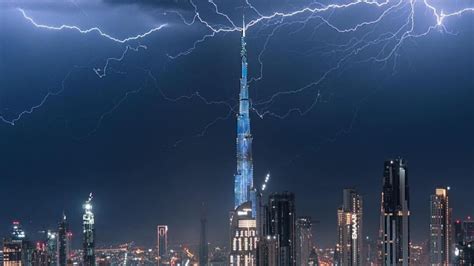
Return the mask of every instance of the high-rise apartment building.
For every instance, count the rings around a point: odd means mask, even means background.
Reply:
[[[452,246],[453,242],[452,233],[452,229],[451,210],[449,204],[449,200],[448,193],[449,189],[445,188],[437,188],[432,196],[431,194],[430,201],[430,261],[431,265],[443,266],[447,266],[451,264]]]
[[[295,253],[296,257],[296,266],[307,266],[309,261],[310,254],[313,248],[312,237],[313,237],[312,232],[312,224],[311,217],[298,217],[296,221],[296,243],[295,247],[296,251]]]
[[[335,250],[335,264],[343,266],[353,266],[364,265],[362,256],[363,242],[362,225],[363,217],[362,196],[354,189],[343,189],[343,205],[338,209],[337,216],[337,242]]]

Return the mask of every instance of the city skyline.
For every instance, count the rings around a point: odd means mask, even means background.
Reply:
[[[427,50],[409,46],[401,53],[396,67],[363,71],[346,66],[337,76],[331,76],[310,93],[280,96],[279,89],[300,87],[311,81],[311,75],[325,70],[324,60],[315,63],[293,53],[297,47],[305,55],[304,39],[309,33],[295,24],[276,24],[275,28],[258,28],[258,16],[246,7],[247,26],[237,23],[236,29],[199,46],[191,54],[171,60],[157,54],[173,47],[153,46],[164,41],[161,37],[124,46],[123,59],[105,54],[109,47],[93,37],[89,42],[73,31],[48,31],[34,22],[55,25],[74,22],[65,16],[55,19],[25,0],[22,12],[7,4],[0,30],[32,54],[36,51],[24,38],[32,38],[58,44],[53,50],[63,57],[35,59],[31,64],[38,65],[42,60],[52,66],[43,70],[51,80],[37,83],[45,87],[59,83],[66,88],[62,94],[51,96],[54,101],[12,124],[2,123],[4,162],[1,170],[4,180],[0,193],[7,215],[0,220],[0,236],[8,236],[12,220],[18,220],[33,239],[38,238],[38,231],[56,228],[61,213],[66,213],[74,248],[81,247],[82,205],[85,195],[94,192],[93,230],[96,247],[135,241],[146,246],[156,246],[156,225],[168,225],[170,243],[199,243],[202,202],[206,205],[207,238],[209,242],[227,246],[228,212],[253,197],[269,171],[272,177],[265,190],[269,193],[293,192],[297,216],[308,216],[319,223],[313,225],[313,240],[318,247],[335,247],[338,220],[335,211],[341,206],[340,191],[347,187],[355,188],[364,200],[364,236],[377,237],[379,229],[379,211],[384,174],[381,167],[387,159],[405,158],[410,166],[410,238],[417,244],[429,238],[430,196],[436,188],[449,186],[453,220],[474,214],[474,206],[461,203],[468,199],[474,185],[472,178],[474,153],[472,95],[472,43],[468,23],[459,16],[460,35],[434,34],[416,40]],[[89,60],[86,46],[94,44],[102,47],[104,68],[95,60],[93,70],[80,72],[86,62],[62,49],[57,40],[64,34],[65,43]],[[100,2],[93,8],[81,2],[86,14],[94,10],[111,19],[105,7],[113,6],[119,13],[135,7]],[[12,81],[20,77],[19,73],[10,73],[2,63],[0,71],[7,74],[0,81],[2,87],[26,88],[25,83]],[[162,25],[168,41],[174,36],[166,30],[181,21],[179,17],[168,23],[164,17],[145,25]],[[163,4],[153,8],[182,12],[186,19],[194,11],[178,3],[170,8]],[[248,113],[235,134],[235,114],[240,99],[240,112]],[[12,58],[25,59],[16,49],[10,55],[2,54],[3,61],[18,67]],[[72,74],[63,73],[55,66],[71,64],[80,69]],[[15,108],[3,107],[1,115],[5,121],[23,104],[19,103]],[[233,21],[240,21],[242,15],[222,7],[230,15]],[[147,4],[137,4],[136,12],[147,14]],[[72,98],[91,108],[66,104]],[[33,94],[24,98],[26,104],[34,103],[37,98]],[[51,13],[66,14],[59,7],[49,6]],[[240,90],[251,94],[252,104],[246,95],[239,95],[239,75],[241,79]],[[184,49],[188,43],[183,36],[176,48]],[[14,95],[7,91],[4,100],[9,103]],[[92,23],[102,20],[100,15],[93,15]],[[235,172],[236,136],[238,166]],[[121,90],[123,94],[113,94],[112,87]],[[128,36],[125,28],[116,36]],[[112,19],[103,24],[113,28]],[[84,13],[73,17],[80,22]],[[292,43],[292,33],[300,45]],[[147,53],[157,57],[148,61]],[[239,177],[246,186],[238,186]],[[244,60],[238,57],[241,48]],[[62,73],[71,78],[62,80]],[[440,59],[446,64],[434,64]],[[242,143],[249,136],[250,143]],[[34,75],[25,80],[36,80]],[[278,117],[289,111],[289,116]],[[252,136],[259,141],[251,143]],[[249,63],[247,84],[247,59]],[[74,96],[79,91],[85,95]]]

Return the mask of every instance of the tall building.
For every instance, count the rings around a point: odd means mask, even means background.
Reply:
[[[377,265],[378,261],[379,261],[377,249],[378,245],[377,239],[371,238],[367,235],[364,239],[363,256],[365,263],[364,265],[372,266]]]
[[[268,211],[268,234],[271,236],[276,236],[279,241],[279,259],[280,265],[291,266],[296,265],[296,246],[295,248],[296,240],[296,227],[295,204],[295,197],[293,193],[287,192],[281,193],[274,193],[269,196]]]
[[[57,237],[57,265],[62,266],[66,266],[69,259],[70,250],[69,249],[70,244],[69,234],[70,236],[69,228],[69,224],[67,220],[67,218],[65,214],[64,213],[62,219],[59,223]]]
[[[46,251],[49,257],[50,265],[57,265],[58,260],[57,256],[58,252],[58,244],[57,233],[50,230],[47,231],[46,240]]]
[[[296,259],[296,266],[308,266],[310,254],[313,248],[312,241],[312,222],[310,217],[298,217],[296,221],[296,246],[295,244],[296,252],[295,251]]]
[[[410,227],[409,219],[410,215],[409,206],[409,191],[407,171],[407,166],[405,160],[401,159],[385,161],[383,179],[383,187],[381,207],[380,233],[381,253],[382,265],[395,265],[408,266],[410,263]]]
[[[203,205],[203,208],[200,223],[200,234],[199,255],[199,266],[207,266],[209,261],[209,257],[208,259],[209,253],[208,249],[207,234],[207,220],[205,210]]]
[[[424,241],[418,244],[412,242],[410,245],[410,265],[429,265],[435,266],[440,264],[434,264],[432,265],[430,262],[430,241]]]
[[[457,220],[454,224],[454,238],[453,257],[452,259],[453,265],[460,266],[474,265],[474,220],[469,217],[463,221]]]
[[[362,196],[354,189],[343,189],[343,205],[338,209],[337,216],[337,222],[338,220],[337,229],[338,237],[335,252],[335,265],[352,266],[364,265],[362,256],[363,242],[362,226],[363,216]]]
[[[247,78],[247,57],[245,37],[245,23],[243,23],[243,27],[241,41],[241,76],[240,83],[239,106],[239,113],[237,117],[237,138],[236,142],[237,148],[237,171],[235,175],[234,192],[234,209],[237,209],[241,205],[248,201],[252,201],[252,216],[256,218],[256,192],[253,185],[253,170],[252,147],[252,138],[250,124],[250,111],[249,113],[250,102]]]
[[[249,266],[256,265],[256,257],[257,243],[258,241],[256,220],[252,214],[252,203],[248,201],[239,206],[232,214],[230,221],[231,221],[230,227],[231,231],[230,241],[231,243],[230,247],[229,266]]]
[[[454,244],[464,243],[464,236],[463,223],[458,219],[453,225],[453,238]]]
[[[265,201],[264,203],[264,194],[267,186],[270,179],[270,174],[268,173],[265,177],[264,182],[261,187],[257,194],[257,214],[256,218],[257,222],[257,232],[258,236],[267,236],[268,234],[267,227],[268,221],[268,207],[266,203]]]
[[[52,265],[50,259],[50,258],[47,252],[47,248],[45,243],[43,242],[37,242],[36,244],[36,248],[33,250],[32,255],[32,261],[31,265],[34,266],[45,266]]]
[[[31,243],[27,238],[25,231],[22,229],[21,225],[18,221],[14,221],[12,226],[12,230],[10,236],[4,239],[3,244],[3,266],[14,266],[31,265],[34,248]]]
[[[257,246],[257,266],[277,266],[281,265],[279,261],[279,252],[280,248],[279,243],[279,239],[275,236],[266,236],[259,239]]]
[[[434,195],[431,195],[430,199],[430,209],[431,213],[430,220],[430,261],[431,265],[441,265],[446,266],[451,264],[452,232],[451,210],[449,206],[448,189],[444,188],[437,188]]]
[[[95,225],[94,217],[92,201],[92,192],[87,201],[83,205],[84,212],[83,217],[83,262],[84,266],[96,266],[95,253],[95,232],[94,223]]]
[[[251,266],[256,264],[256,244],[258,240],[257,235],[257,210],[260,206],[257,205],[257,191],[253,185],[252,137],[250,127],[250,103],[247,78],[247,57],[245,37],[246,23],[243,21],[241,43],[241,72],[239,102],[239,113],[237,116],[237,137],[236,141],[237,151],[237,170],[234,181],[234,208],[230,214],[230,244],[231,250],[229,260],[229,265],[240,265]],[[242,241],[251,241],[249,242],[240,242]]]
[[[474,265],[474,241],[470,241],[472,242],[467,242],[456,244],[454,248],[454,252],[453,263],[452,265],[459,266],[470,266]]]
[[[466,220],[463,221],[463,225],[464,239],[465,242],[473,242],[474,240],[474,219],[471,219],[470,215]]]
[[[157,228],[157,244],[158,264],[159,266],[163,265],[163,261],[168,251],[168,226],[166,225],[158,225]]]

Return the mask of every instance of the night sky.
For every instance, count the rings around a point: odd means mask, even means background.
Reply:
[[[170,242],[198,243],[201,202],[207,204],[211,243],[227,244],[228,214],[233,205],[233,180],[236,167],[235,148],[236,126],[235,109],[238,97],[240,70],[240,31],[219,32],[194,44],[211,31],[198,21],[191,25],[195,11],[188,1],[123,1],[78,0],[60,1],[0,0],[0,113],[4,121],[0,123],[0,203],[0,237],[8,234],[12,220],[19,220],[33,238],[39,230],[56,227],[64,209],[70,220],[76,246],[79,247],[83,201],[93,192],[99,246],[132,241],[149,246],[154,245],[156,224],[168,224]],[[364,6],[317,13],[308,12],[290,17],[263,20],[248,29],[247,36],[251,95],[256,111],[251,114],[255,183],[260,184],[267,172],[271,172],[269,191],[293,191],[296,195],[297,215],[309,215],[320,222],[314,227],[317,246],[333,247],[336,237],[336,211],[342,200],[342,188],[357,187],[364,197],[364,234],[375,236],[377,232],[384,160],[400,156],[408,160],[413,241],[419,242],[428,238],[429,197],[437,186],[450,186],[455,218],[474,214],[472,196],[474,185],[474,12],[446,18],[442,27],[435,28],[423,36],[408,38],[395,48],[398,39],[373,44],[355,54],[357,40],[381,40],[400,29],[409,15],[409,6],[402,5],[377,24],[363,26],[355,32],[339,33],[323,21],[345,28],[377,18],[384,9]],[[36,27],[16,8],[21,8],[38,23],[53,26],[76,25],[82,29],[97,27],[120,40],[165,24],[162,29],[144,37],[125,43],[117,43],[94,32],[84,34],[71,29],[51,30]],[[259,0],[251,3],[265,16],[277,11],[290,12],[307,6],[318,7],[313,1]],[[227,14],[239,28],[244,12],[249,22],[260,17],[242,1],[217,1],[218,11]],[[216,28],[233,28],[223,16],[218,16],[209,1],[196,1],[200,15]],[[421,33],[437,21],[418,1],[415,32]],[[462,9],[473,2],[458,0],[449,3],[438,1],[432,2],[447,12]],[[99,77],[93,69],[102,68],[108,63],[104,77]],[[32,111],[23,114],[13,125],[9,123],[25,110]],[[295,93],[276,94],[297,89]],[[48,92],[53,93],[41,104]],[[186,53],[174,59],[181,51]]]

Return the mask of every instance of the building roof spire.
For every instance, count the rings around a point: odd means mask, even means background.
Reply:
[[[245,15],[243,15],[243,25],[242,23],[243,27],[242,25],[242,30],[243,34],[242,32],[242,37],[245,37],[246,26],[245,25]]]

